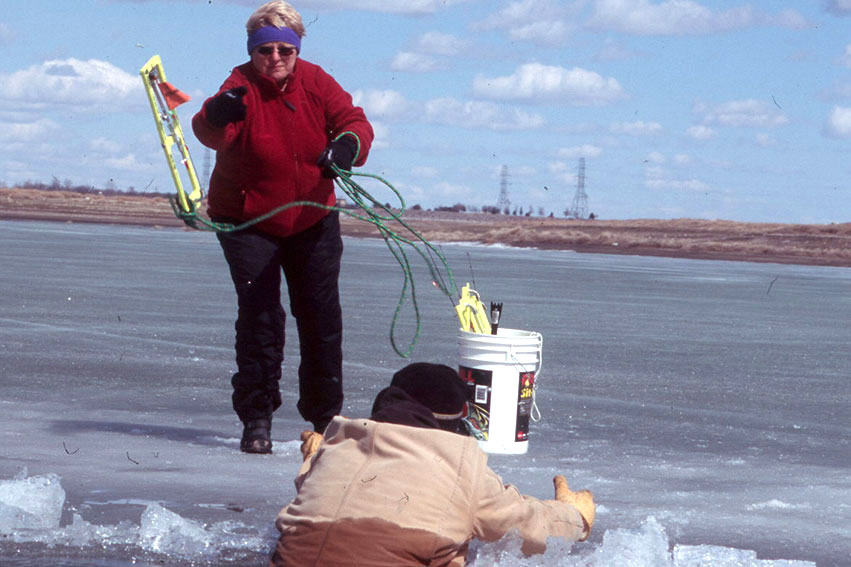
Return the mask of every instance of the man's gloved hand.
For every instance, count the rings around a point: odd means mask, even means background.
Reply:
[[[314,431],[306,430],[302,432],[300,437],[302,441],[300,449],[303,456],[303,461],[306,461],[312,457],[317,451],[323,439],[323,435]]]
[[[230,89],[219,94],[208,101],[206,105],[206,116],[208,121],[214,126],[218,128],[222,128],[230,123],[237,122],[244,120],[246,115],[246,106],[242,100],[247,92],[246,86],[241,86]]]
[[[347,171],[351,170],[356,156],[357,146],[357,142],[350,135],[344,135],[336,140],[331,142],[325,149],[318,160],[316,164],[323,168],[323,176],[332,179],[338,176],[331,168],[332,165],[336,166],[341,169]]]
[[[570,490],[566,478],[562,475],[558,475],[553,478],[556,500],[571,505],[577,509],[582,517],[586,527],[584,536],[580,541],[587,539],[590,534],[595,519],[596,507],[594,502],[592,493],[587,490],[576,491],[576,492]]]

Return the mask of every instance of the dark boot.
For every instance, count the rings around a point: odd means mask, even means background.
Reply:
[[[271,420],[265,419],[253,419],[245,422],[242,438],[240,444],[240,450],[247,453],[262,454],[267,454],[272,452],[272,444],[270,434],[271,424]]]

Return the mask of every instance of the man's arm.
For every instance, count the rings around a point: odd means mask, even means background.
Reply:
[[[522,494],[513,485],[504,485],[500,477],[485,466],[478,488],[477,508],[474,515],[473,536],[486,541],[494,541],[516,528],[524,541],[522,549],[525,554],[542,553],[546,548],[546,542],[549,537],[560,537],[570,541],[582,541],[588,536],[594,515],[585,519],[580,509],[566,501],[552,500],[542,500]],[[590,497],[590,508],[586,507],[586,516],[593,508],[593,499],[588,491],[582,491]]]

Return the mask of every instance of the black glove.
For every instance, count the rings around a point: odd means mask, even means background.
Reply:
[[[347,171],[351,171],[356,154],[357,148],[357,142],[349,135],[345,135],[340,138],[330,143],[325,149],[316,164],[323,168],[323,176],[332,179],[338,176],[331,168],[332,165],[336,166],[341,169]]]
[[[206,118],[214,127],[221,128],[230,123],[237,122],[244,120],[246,115],[246,106],[242,99],[247,92],[246,86],[239,86],[223,92],[210,99],[206,104]]]

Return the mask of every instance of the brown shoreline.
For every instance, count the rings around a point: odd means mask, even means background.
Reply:
[[[716,220],[681,219],[667,220],[580,220],[467,213],[416,211],[405,212],[402,219],[431,242],[468,242],[556,250],[570,250],[581,253],[623,254],[701,259],[851,267],[851,223],[816,225],[773,223],[750,223]],[[84,193],[33,189],[0,189],[0,220],[35,220],[180,228],[185,226],[174,215],[166,198],[140,195]],[[373,225],[342,215],[343,235],[357,237],[381,237]]]

